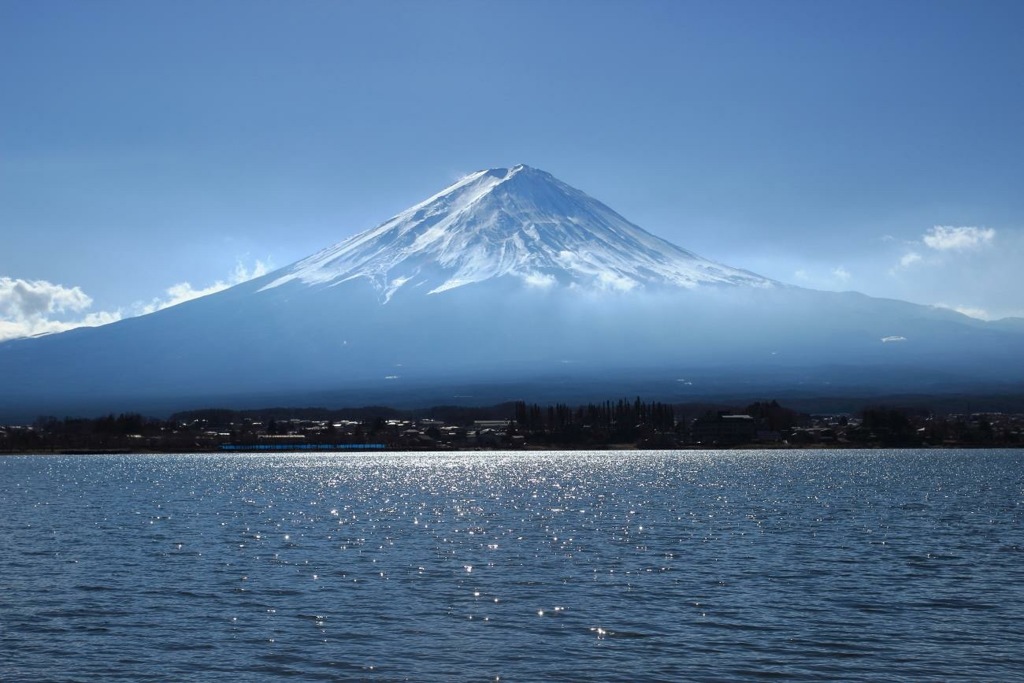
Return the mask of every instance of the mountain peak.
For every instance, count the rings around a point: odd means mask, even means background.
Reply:
[[[503,180],[507,179],[521,172],[534,172],[535,170],[523,164],[519,164],[509,168],[498,168],[486,169],[479,172],[498,179]]]
[[[482,172],[496,177],[503,178],[510,177],[522,172],[529,173],[535,173],[550,177],[550,174],[523,164],[518,164],[508,168],[498,168],[486,169]]]
[[[351,237],[285,269],[264,290],[295,281],[311,285],[337,284],[362,278],[369,280],[387,301],[401,289],[437,294],[451,289],[496,278],[509,278],[531,287],[562,286],[586,290],[615,291],[665,287],[689,288],[704,284],[771,286],[771,281],[756,275],[708,261],[642,230],[600,202],[539,169],[520,164],[509,168],[484,169],[467,175],[435,195],[401,213],[377,227]]]

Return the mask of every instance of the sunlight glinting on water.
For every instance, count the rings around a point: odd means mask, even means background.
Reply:
[[[293,674],[336,679],[431,680],[490,678],[621,679],[711,678],[741,680],[779,674],[790,680],[927,673],[948,680],[997,672],[1019,652],[1014,626],[1024,614],[1021,452],[948,452],[696,451],[684,452],[418,453],[57,457],[0,459],[0,536],[4,537],[0,675],[5,680],[59,677],[57,653],[74,651],[76,676],[131,679],[158,666],[169,675],[264,678]]]

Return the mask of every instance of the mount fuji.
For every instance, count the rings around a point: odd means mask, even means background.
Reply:
[[[560,286],[595,291],[620,291],[668,287],[690,288],[704,284],[772,286],[766,278],[708,261],[643,231],[604,205],[542,171],[521,165],[508,169],[493,169],[473,173],[436,195],[416,205],[374,229],[352,237],[290,267],[263,289],[269,289],[295,280],[309,285],[336,284],[363,277],[387,300],[404,287],[433,294],[497,278],[513,278],[534,287]]]
[[[229,289],[164,310],[100,327],[0,343],[0,418],[134,411],[159,412],[203,406],[255,407],[273,405],[480,403],[508,400],[581,400],[630,392],[672,400],[726,395],[767,396],[790,392],[816,394],[1018,390],[1024,378],[1024,332],[1017,326],[975,320],[951,311],[861,295],[806,290],[708,260],[644,231],[595,199],[540,170],[517,166],[476,172],[372,229],[355,235],[291,265]]]

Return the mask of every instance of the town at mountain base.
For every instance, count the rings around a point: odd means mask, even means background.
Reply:
[[[596,200],[539,170],[521,166],[474,173],[386,222],[287,267],[213,295],[106,326],[0,343],[0,420],[49,414],[88,415],[136,411],[157,415],[200,405],[226,406],[387,404],[400,406],[450,404],[482,405],[505,401],[585,401],[609,395],[636,394],[676,402],[711,396],[868,395],[874,393],[1015,392],[1024,384],[1024,333],[1020,326],[980,321],[947,310],[849,293],[823,292],[795,287],[702,258],[645,232]]]
[[[757,401],[743,407],[718,404],[670,404],[636,398],[592,402],[585,405],[512,403],[475,407],[440,406],[405,410],[382,407],[335,409],[266,408],[246,411],[211,409],[184,411],[161,420],[130,412],[91,419],[42,417],[28,425],[0,427],[0,453],[120,453],[249,452],[315,452],[502,450],[777,448],[1000,448],[1024,446],[1024,412],[959,412],[964,406],[936,410],[921,404],[886,405],[874,403],[848,413],[812,414],[771,401]]]

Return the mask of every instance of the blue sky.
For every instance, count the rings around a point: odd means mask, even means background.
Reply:
[[[791,283],[954,307],[985,317],[1024,315],[1024,79],[1023,2],[1003,2],[624,2],[228,2],[25,2],[1,0],[0,25],[0,338],[138,314],[291,262],[382,221],[475,169],[524,163],[543,169],[603,201],[641,227],[704,256]]]

